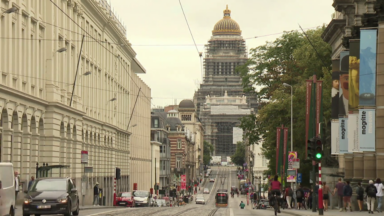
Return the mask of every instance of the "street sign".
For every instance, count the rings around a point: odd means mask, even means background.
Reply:
[[[93,167],[84,167],[84,173],[93,173]]]
[[[293,162],[298,158],[297,153],[298,152],[293,151],[289,151],[288,158],[288,169],[296,169],[294,168],[293,167]]]
[[[300,167],[300,159],[296,159],[292,161],[292,169],[299,169]]]
[[[302,174],[301,173],[297,173],[297,183],[302,183]]]

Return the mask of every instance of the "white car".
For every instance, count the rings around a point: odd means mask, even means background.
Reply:
[[[204,188],[203,194],[204,193],[205,194],[209,194],[210,192],[208,188]]]
[[[136,207],[137,206],[144,206],[149,207],[150,201],[151,201],[150,197],[150,193],[148,191],[140,190],[135,190],[137,191],[133,191],[133,194]]]
[[[15,183],[13,167],[12,163],[0,163],[0,214],[1,216],[6,215],[15,215]]]
[[[205,204],[205,200],[204,197],[200,196],[198,197],[196,197],[196,202],[195,200],[196,204]]]
[[[210,178],[210,182],[214,182],[216,180],[214,178]]]

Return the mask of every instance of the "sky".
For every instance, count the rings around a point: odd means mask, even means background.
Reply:
[[[195,47],[182,11],[179,0],[108,0],[117,15],[127,28],[127,38],[137,54],[137,58],[148,72],[139,75],[151,89],[152,101],[152,107],[166,106],[174,104],[177,99],[177,104],[184,99],[192,99],[194,94],[202,80],[200,58],[197,51],[204,52],[204,46],[212,35],[213,28],[217,21],[222,20],[223,12],[227,5],[231,12],[231,16],[240,26],[243,38],[251,38],[246,40],[248,50],[264,44],[268,41],[273,41],[280,36],[283,31],[299,30],[299,24],[305,29],[328,24],[334,11],[332,6],[333,0],[206,0],[180,0],[197,47]]]

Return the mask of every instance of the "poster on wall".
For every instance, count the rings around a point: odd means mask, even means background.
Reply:
[[[339,89],[339,77],[340,67],[340,63],[339,59],[335,59],[333,60],[332,61],[332,84],[331,95],[332,99],[331,114],[331,118],[334,119],[338,119],[338,111]]]
[[[348,153],[348,118],[340,118],[339,121],[339,153],[341,154]]]
[[[360,151],[359,148],[358,129],[358,122],[359,114],[357,113],[350,113],[348,116],[348,152],[356,152]]]
[[[339,75],[339,117],[344,117],[348,115],[348,110],[349,102],[348,104],[349,96],[349,90],[348,92],[349,84],[349,51],[342,51],[340,54],[340,70],[341,70]]]
[[[349,111],[356,111],[358,110],[359,100],[359,86],[360,54],[360,40],[351,39],[349,42],[350,44],[349,66]]]
[[[360,109],[359,112],[359,120],[358,124],[359,130],[358,128],[359,133],[358,135],[359,137],[360,151],[375,151],[375,109]]]
[[[375,106],[376,79],[376,57],[377,35],[377,29],[362,29],[360,35],[361,35],[360,42],[360,58],[359,91],[359,106]]]
[[[339,146],[339,127],[340,129],[339,123],[339,119],[332,119],[331,126],[331,153],[332,155],[336,155],[339,154],[340,151]]]

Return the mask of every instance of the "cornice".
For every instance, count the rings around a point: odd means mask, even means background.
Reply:
[[[329,43],[329,42],[333,36],[336,32],[338,30],[346,26],[346,20],[344,19],[332,19],[332,20],[328,25],[321,36],[325,42]]]
[[[49,103],[45,100],[39,98],[32,95],[26,94],[20,91],[9,87],[2,84],[0,84],[0,92],[4,91],[6,95],[9,95],[13,97],[18,98],[29,101],[34,102],[40,104],[38,105],[47,106],[48,104]]]

